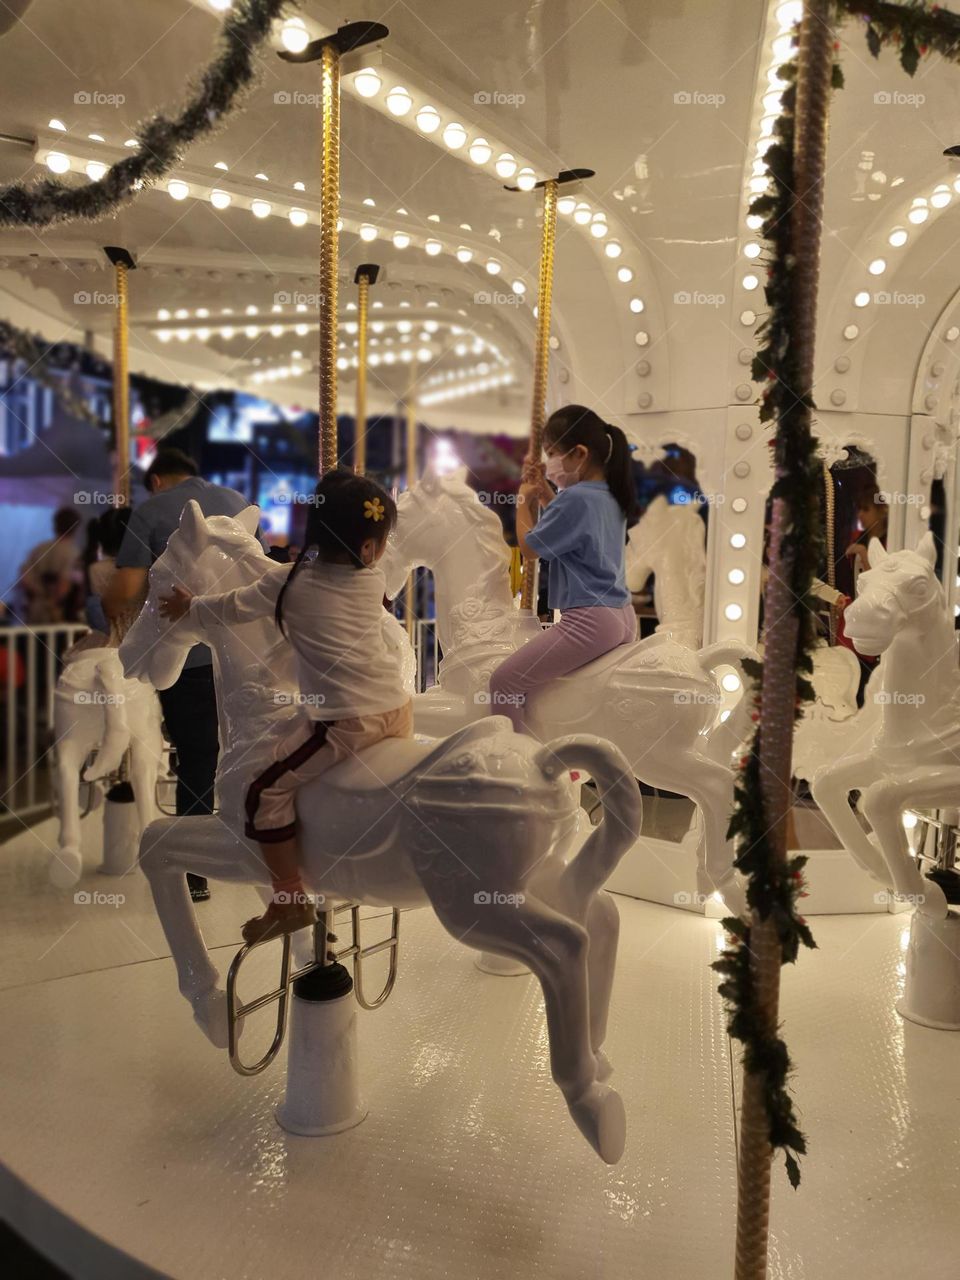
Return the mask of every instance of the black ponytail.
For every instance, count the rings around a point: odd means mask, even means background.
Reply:
[[[594,411],[579,405],[568,405],[554,412],[545,424],[544,433],[545,444],[568,451],[580,444],[586,448],[593,463],[603,468],[605,479],[612,494],[623,512],[628,528],[637,523],[639,515],[634,482],[630,447],[624,432],[618,427],[604,422]]]
[[[318,483],[311,499],[304,539],[304,546],[280,590],[275,607],[275,622],[285,636],[282,613],[284,597],[302,564],[319,558],[322,562],[351,564],[358,569],[365,568],[359,553],[363,543],[372,536],[379,542],[384,541],[396,524],[397,510],[392,497],[376,482],[345,469],[327,471]]]

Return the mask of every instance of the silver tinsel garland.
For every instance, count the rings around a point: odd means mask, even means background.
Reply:
[[[199,77],[189,100],[174,119],[158,113],[136,128],[138,150],[114,164],[100,180],[78,187],[68,186],[56,178],[48,178],[28,186],[19,182],[0,190],[0,226],[25,226],[40,228],[69,221],[99,219],[160,178],[180,160],[185,149],[198,138],[218,128],[256,76],[256,56],[281,10],[292,7],[291,0],[235,0],[218,37],[218,52]]]

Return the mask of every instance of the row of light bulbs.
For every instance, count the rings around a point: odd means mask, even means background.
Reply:
[[[479,394],[485,391],[512,384],[515,380],[513,373],[503,373],[477,379],[476,381],[444,388],[423,394],[419,400],[420,405],[426,407]]]
[[[945,183],[938,184],[929,196],[916,196],[906,214],[906,220],[917,227],[928,221],[931,210],[939,210],[947,207],[952,201],[954,193],[960,195],[960,177],[953,180],[952,189]],[[907,244],[910,232],[906,227],[895,226],[887,234],[887,243],[894,248],[900,248]],[[858,290],[853,297],[853,305],[859,309],[867,307],[873,300],[873,294],[866,290]],[[888,264],[884,258],[878,256],[867,265],[870,275],[879,276],[886,270]]]

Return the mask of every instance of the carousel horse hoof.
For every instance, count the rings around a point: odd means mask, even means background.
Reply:
[[[598,1082],[605,1082],[612,1074],[614,1069],[612,1064],[603,1050],[598,1048],[594,1052],[597,1064],[597,1071],[596,1078]]]
[[[243,925],[241,932],[245,944],[251,946],[267,940],[279,938],[286,934],[292,934],[317,923],[317,915],[315,907],[309,902],[288,906],[284,909],[274,909],[273,903],[262,916],[252,918]]]
[[[582,1134],[605,1163],[616,1164],[622,1157],[626,1139],[626,1115],[621,1096],[609,1086],[595,1082],[589,1086],[576,1102],[569,1104],[570,1114]]]
[[[51,857],[49,869],[49,879],[52,885],[60,889],[69,889],[76,885],[80,878],[82,871],[82,858],[79,848],[69,847],[62,847]]]
[[[929,877],[925,877],[924,893],[917,898],[917,910],[923,915],[934,921],[943,921],[950,915],[947,898],[942,887]]]
[[[210,1043],[217,1049],[227,1049],[229,1044],[228,1037],[228,1003],[226,993],[218,988],[212,988],[191,1000],[194,1020]],[[242,1028],[242,1023],[238,1028],[238,1036]]]

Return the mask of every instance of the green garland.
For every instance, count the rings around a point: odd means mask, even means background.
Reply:
[[[801,386],[795,352],[790,341],[793,266],[790,218],[794,189],[794,143],[797,64],[795,56],[777,72],[787,84],[766,158],[771,188],[751,203],[750,214],[763,218],[761,234],[769,249],[765,295],[770,310],[758,333],[760,345],[753,362],[752,377],[762,385],[760,420],[777,424],[773,445],[777,478],[770,496],[786,499],[788,521],[781,543],[791,568],[791,583],[800,622],[796,659],[797,716],[814,695],[810,679],[816,617],[810,592],[824,549],[820,514],[821,465],[817,456],[817,442],[804,417],[815,409],[810,393]],[[798,899],[805,896],[803,872],[807,859],[798,854],[779,867],[770,844],[762,797],[760,719],[762,663],[744,663],[758,725],[737,774],[729,836],[737,840],[736,868],[747,878],[747,903],[761,920],[774,920],[783,963],[795,963],[801,946],[816,947],[808,925],[797,910]],[[713,966],[724,978],[718,989],[726,1001],[729,1034],[743,1043],[746,1071],[765,1076],[769,1145],[783,1151],[791,1186],[800,1185],[799,1156],[807,1150],[788,1088],[792,1065],[782,1037],[768,1032],[755,996],[751,966],[751,925],[739,918],[726,918],[727,947]],[[922,56],[932,50],[955,62],[960,60],[960,15],[914,0],[904,6],[872,0],[837,0],[837,17],[856,16],[865,20],[868,48],[875,57],[885,45],[896,45],[903,69],[912,77]],[[833,88],[844,86],[840,66],[833,66]]]
[[[276,17],[295,0],[237,0],[225,19],[219,35],[219,53],[202,72],[188,101],[174,119],[157,113],[134,130],[139,149],[114,164],[101,179],[79,186],[69,186],[55,178],[45,178],[28,187],[20,181],[0,190],[0,226],[40,228],[77,219],[96,220],[105,216],[146,186],[159,180],[179,161],[188,145],[219,127],[256,74],[256,59]]]
[[[108,429],[108,425],[81,399],[73,393],[51,369],[48,358],[52,347],[48,346],[44,350],[30,334],[7,321],[0,319],[0,351],[15,361],[21,361],[27,366],[24,375],[51,391],[63,410],[74,419],[86,422],[101,429]]]

